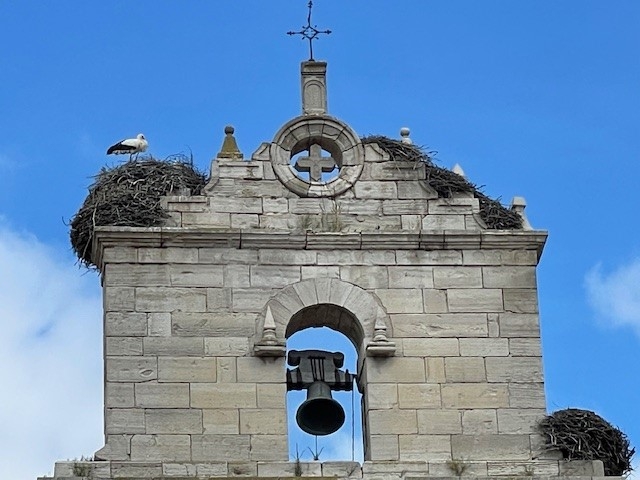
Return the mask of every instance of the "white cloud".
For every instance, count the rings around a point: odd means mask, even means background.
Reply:
[[[0,383],[2,390],[0,397],[0,450],[3,458],[0,462],[0,478],[19,480],[34,480],[37,476],[52,472],[55,461],[89,455],[102,446],[102,383],[101,298],[99,282],[93,274],[83,275],[67,252],[56,252],[30,235],[13,231],[0,219],[0,355]]]
[[[585,282],[589,301],[600,317],[616,326],[631,326],[640,336],[640,257],[628,264],[623,265],[608,273],[603,273],[600,265],[595,266],[586,276]]]

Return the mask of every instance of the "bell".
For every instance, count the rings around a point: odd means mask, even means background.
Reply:
[[[300,406],[296,414],[296,420],[301,429],[307,433],[314,435],[321,436],[328,435],[335,432],[344,424],[345,418],[345,414],[342,407],[337,401],[332,398],[330,385],[322,381],[315,381],[308,387],[307,394],[307,399]]]

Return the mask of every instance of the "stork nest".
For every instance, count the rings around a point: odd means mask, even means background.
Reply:
[[[468,181],[463,177],[449,170],[435,165],[433,159],[434,152],[428,152],[420,147],[382,136],[369,136],[361,139],[363,143],[375,143],[395,161],[413,162],[417,164],[424,164],[426,172],[426,181],[438,194],[439,198],[450,198],[456,194],[463,193],[471,193],[479,200],[480,216],[489,229],[522,229],[522,218],[515,212],[501,204],[498,200],[492,199],[481,192],[480,188]]]
[[[625,434],[592,411],[571,408],[557,411],[540,421],[539,427],[546,440],[548,450],[560,450],[565,459],[572,460],[602,460],[604,464],[604,472],[606,476],[621,476],[631,471],[631,460],[636,450],[631,447]]]
[[[187,188],[193,196],[200,194],[206,182],[206,176],[195,168],[191,159],[183,155],[173,155],[164,160],[157,160],[150,156],[134,159],[113,167],[103,167],[89,188],[89,193],[81,207],[70,222],[70,238],[73,249],[82,265],[90,268],[94,265],[91,257],[94,226],[123,226],[148,227],[161,225],[168,215],[161,205],[161,196],[179,194]]]

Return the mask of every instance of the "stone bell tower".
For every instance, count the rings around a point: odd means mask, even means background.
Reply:
[[[525,219],[519,227],[501,228],[486,218],[486,197],[470,192],[443,194],[430,183],[427,163],[392,155],[375,141],[364,142],[347,123],[327,114],[326,63],[311,61],[302,63],[302,114],[288,121],[247,159],[239,152],[230,127],[221,152],[212,162],[210,179],[202,195],[166,196],[163,205],[170,216],[162,227],[96,227],[93,258],[101,272],[104,291],[105,383],[104,423],[105,444],[87,464],[94,478],[183,478],[321,476],[385,479],[472,476],[492,477],[582,475],[603,475],[600,462],[577,462],[570,468],[551,454],[543,454],[535,424],[545,413],[536,281],[536,267],[548,234],[530,229]],[[295,332],[321,325],[345,334],[357,351],[356,385],[362,395],[364,462],[295,462],[288,460],[286,389],[315,383],[286,365],[286,340]],[[339,357],[326,357],[334,365],[323,374],[330,389],[350,379],[340,373]],[[71,476],[69,462],[56,465],[56,478]],[[300,353],[294,363],[314,356]]]

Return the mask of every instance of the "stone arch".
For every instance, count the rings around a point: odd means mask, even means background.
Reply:
[[[298,331],[308,327],[326,326],[343,334],[353,343],[360,358],[369,351],[369,346],[386,342],[387,346],[394,345],[387,340],[391,333],[391,324],[387,313],[378,297],[356,285],[334,278],[314,278],[295,283],[284,288],[269,300],[265,307],[258,330],[264,338],[266,316],[269,310],[274,325],[276,338],[281,341]]]

